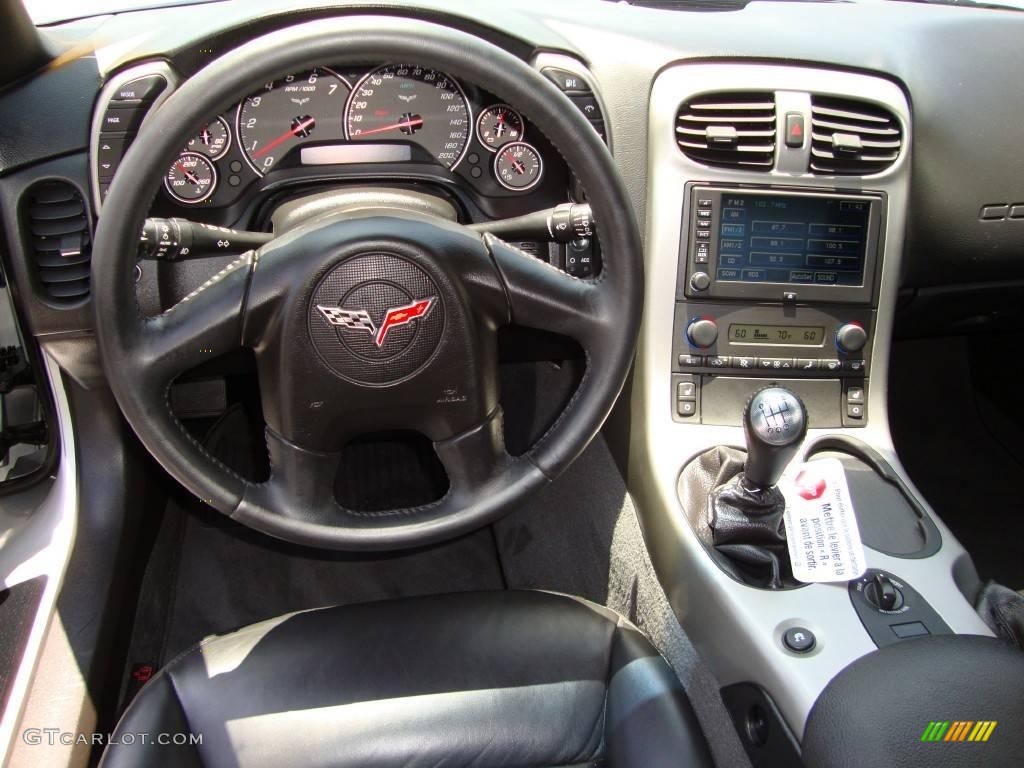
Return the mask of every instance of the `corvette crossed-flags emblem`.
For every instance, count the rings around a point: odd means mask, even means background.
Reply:
[[[415,301],[410,304],[388,309],[378,329],[369,313],[365,310],[356,310],[317,305],[317,308],[332,325],[354,330],[363,330],[369,333],[378,347],[382,347],[390,330],[408,324],[414,320],[426,317],[435,302],[436,296]]]

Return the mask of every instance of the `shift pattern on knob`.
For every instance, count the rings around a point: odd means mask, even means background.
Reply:
[[[757,392],[751,400],[748,409],[750,425],[755,436],[761,440],[774,446],[783,446],[802,439],[805,432],[806,416],[803,405],[795,394],[782,387],[769,387]]]
[[[775,386],[762,389],[755,393],[748,402],[744,412],[743,423],[747,446],[747,458],[744,469],[745,480],[749,486],[762,489],[772,487],[777,483],[785,468],[795,455],[807,431],[807,415],[804,405],[796,395],[787,389]]]

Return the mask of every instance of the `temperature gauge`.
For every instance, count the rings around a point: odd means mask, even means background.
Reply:
[[[510,190],[517,191],[524,191],[530,189],[539,183],[543,172],[543,163],[539,152],[530,144],[523,142],[514,142],[506,145],[497,152],[494,161],[494,172],[497,179],[500,184]]]
[[[212,162],[203,155],[195,152],[184,152],[175,161],[165,175],[164,184],[168,193],[177,201],[186,204],[194,204],[202,202],[210,197],[217,183],[216,171]]]
[[[186,147],[186,151],[202,154],[212,160],[217,160],[224,156],[230,146],[231,137],[228,125],[223,118],[218,118],[208,124],[189,141]]]
[[[507,105],[503,104],[498,104],[485,109],[479,116],[476,127],[478,140],[487,148],[493,151],[511,142],[516,142],[522,139],[524,128],[524,121],[520,114]]]

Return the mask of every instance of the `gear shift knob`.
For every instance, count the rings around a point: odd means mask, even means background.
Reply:
[[[744,473],[748,486],[760,489],[766,489],[775,485],[801,445],[807,430],[807,413],[802,401],[792,392],[783,387],[773,386],[758,390],[746,404],[743,420],[747,449],[747,456]]]

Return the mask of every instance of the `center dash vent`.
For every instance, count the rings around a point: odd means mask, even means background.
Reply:
[[[712,166],[769,171],[773,167],[776,138],[776,114],[774,94],[770,92],[724,92],[702,95],[688,101],[680,108],[676,121],[676,140],[682,152],[693,160]]]
[[[867,175],[882,172],[898,159],[902,143],[900,124],[894,115],[884,108],[860,100],[813,96],[811,114],[812,141],[811,147],[810,170],[815,173],[842,175]]]
[[[72,185],[63,181],[50,180],[34,185],[22,199],[22,220],[34,262],[39,289],[45,298],[60,304],[73,304],[88,298],[90,291],[90,268],[91,238],[88,211],[81,193]]]

